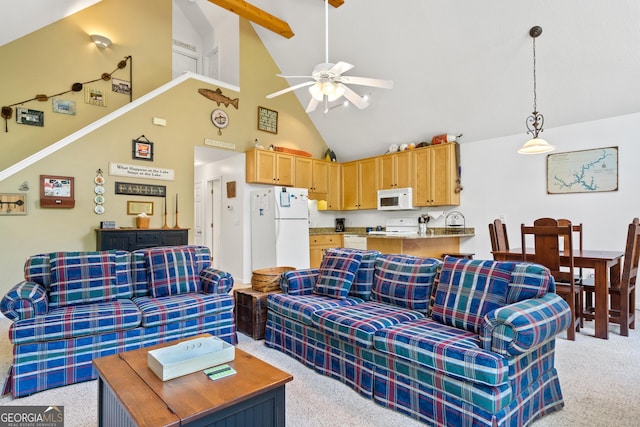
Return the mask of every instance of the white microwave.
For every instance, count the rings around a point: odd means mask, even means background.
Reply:
[[[395,189],[378,190],[377,195],[377,210],[410,210],[414,209],[413,204],[413,197],[412,188],[399,188]]]

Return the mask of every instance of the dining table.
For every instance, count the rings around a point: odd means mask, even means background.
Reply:
[[[595,301],[594,326],[596,338],[608,339],[609,325],[609,297],[608,286],[615,287],[620,285],[622,259],[624,255],[624,251],[573,249],[574,266],[578,268],[589,269],[593,269],[594,273]],[[504,251],[492,251],[495,260],[500,261],[523,261],[522,248],[512,248]],[[526,254],[534,254],[536,249],[527,247]],[[561,250],[561,263],[566,262],[567,258]]]

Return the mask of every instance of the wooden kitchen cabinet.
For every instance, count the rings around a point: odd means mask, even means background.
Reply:
[[[379,157],[378,177],[379,181],[378,189],[387,189],[412,187],[414,182],[413,161],[413,151],[403,151],[405,152],[384,155]]]
[[[413,154],[413,166],[415,173],[415,181],[413,187],[414,206],[429,206],[460,205],[460,194],[456,189],[457,171],[455,147],[455,143],[446,143],[448,144],[434,145],[430,146],[424,149],[416,150]]]
[[[251,149],[246,152],[246,179],[247,183],[256,183],[286,186],[294,186],[294,181],[295,161],[296,157],[294,155],[259,149]]]
[[[319,234],[310,236],[310,268],[319,268],[326,249],[341,247],[343,246],[343,236],[340,234],[327,234],[325,235]]]
[[[309,192],[309,199],[326,199],[328,191],[328,181],[329,177],[328,172],[330,163],[324,160],[320,160],[303,157],[295,157],[295,187],[300,188],[307,188]]]
[[[327,204],[327,210],[342,210],[342,165],[339,163],[329,162],[328,169],[328,179]]]
[[[342,210],[377,209],[378,171],[378,158],[369,158],[366,159],[342,164],[343,198]]]

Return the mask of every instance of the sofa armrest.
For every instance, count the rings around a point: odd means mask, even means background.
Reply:
[[[48,313],[48,295],[44,286],[33,282],[23,281],[14,286],[0,301],[0,310],[4,316],[13,321],[27,319]]]
[[[280,286],[283,293],[291,295],[308,295],[313,294],[319,273],[319,269],[302,269],[300,270],[292,270],[282,273],[281,278]]]
[[[504,306],[490,312],[484,317],[484,321],[480,335],[481,342],[483,348],[506,356],[525,353],[551,339],[562,331],[568,328],[571,323],[571,313],[568,304],[559,296],[553,293],[549,293],[539,298],[528,299]]]
[[[202,290],[203,293],[216,294],[222,294],[229,293],[233,287],[234,281],[232,274],[210,267],[203,270],[199,273],[199,277]]]

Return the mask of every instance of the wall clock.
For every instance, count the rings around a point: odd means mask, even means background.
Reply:
[[[222,135],[222,130],[228,126],[229,122],[229,118],[226,112],[220,109],[217,109],[212,112],[211,117],[212,122],[218,129],[218,135]]]

